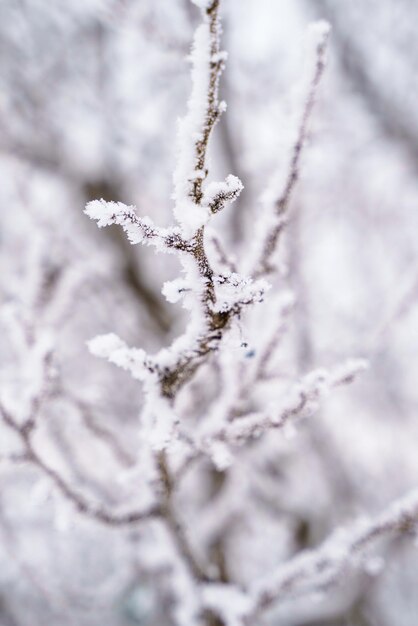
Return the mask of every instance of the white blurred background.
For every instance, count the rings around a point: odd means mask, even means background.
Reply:
[[[298,302],[284,349],[298,374],[351,356],[367,358],[371,366],[359,382],[332,396],[280,459],[276,480],[298,529],[281,549],[283,556],[316,543],[341,521],[367,511],[373,512],[416,485],[418,469],[418,72],[418,4],[412,0],[352,0],[346,3],[329,0],[223,0],[223,45],[230,54],[220,90],[229,107],[216,131],[211,148],[211,164],[214,175],[237,174],[246,186],[241,198],[216,222],[229,249],[244,259],[251,242],[263,192],[274,173],[286,165],[300,102],[295,95],[304,70],[305,30],[311,20],[327,19],[332,27],[327,70],[319,92],[297,192],[292,201],[290,225],[282,248],[283,271],[277,287],[293,289]],[[129,244],[115,226],[99,232],[83,214],[85,202],[97,198],[126,202],[165,226],[172,222],[172,182],[177,118],[184,114],[190,86],[187,56],[199,11],[187,0],[0,0],[0,391],[20,411],[35,374],[30,358],[21,363],[19,322],[29,334],[41,328],[55,345],[56,388],[45,409],[39,435],[44,451],[73,482],[108,504],[140,500],[135,472],[135,432],[142,396],[131,379],[89,356],[85,340],[102,332],[116,332],[129,343],[152,350],[168,343],[184,324],[181,310],[164,302],[160,285],[177,274],[176,263]],[[140,530],[117,533],[77,517],[41,474],[8,458],[19,451],[17,443],[7,428],[0,424],[0,626],[165,624],[164,599],[153,597],[139,553]],[[409,538],[393,543],[382,575],[349,586],[334,605],[275,618],[270,623],[324,626],[415,626],[418,622],[418,556]],[[251,537],[257,552],[257,534]]]

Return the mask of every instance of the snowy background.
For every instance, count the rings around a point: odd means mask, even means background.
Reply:
[[[354,357],[368,360],[369,368],[352,384],[325,398],[318,413],[292,431],[248,451],[230,476],[225,501],[233,504],[233,521],[222,538],[231,577],[244,583],[295,554],[322,542],[336,526],[365,514],[374,514],[416,486],[418,467],[418,180],[418,53],[416,32],[418,5],[411,0],[354,0],[345,3],[328,0],[223,0],[223,47],[229,54],[219,93],[228,105],[212,139],[209,163],[214,180],[234,173],[244,182],[244,191],[230,207],[212,220],[227,250],[245,267],[270,180],[284,175],[300,113],[300,91],[310,59],[307,26],[313,20],[326,19],[332,26],[326,71],[319,90],[300,177],[278,257],[279,273],[272,283],[272,305],[242,332],[249,351],[276,321],[278,302],[292,291],[296,302],[273,365],[277,374],[262,390],[271,398],[281,385],[318,367],[328,368]],[[18,416],[29,416],[39,395],[44,365],[53,372],[37,429],[37,445],[44,458],[81,492],[111,508],[147,505],[149,498],[138,459],[138,416],[144,401],[140,385],[128,375],[89,354],[85,343],[96,335],[116,332],[126,343],[153,352],[169,344],[184,328],[188,313],[164,299],[160,288],[180,273],[177,259],[131,243],[116,225],[99,231],[83,212],[86,202],[101,198],[136,205],[138,214],[168,227],[173,223],[173,172],[176,160],[177,119],[185,114],[191,85],[188,54],[200,11],[189,0],[4,0],[0,1],[0,398]],[[155,585],[156,569],[164,567],[164,539],[154,527],[134,526],[115,531],[77,513],[43,473],[24,461],[17,435],[0,420],[0,626],[99,626],[169,625],[171,596],[163,583]],[[268,615],[266,623],[290,626],[415,626],[418,621],[418,555],[412,537],[402,535],[386,546],[382,561],[372,561],[368,571],[347,578],[331,595],[283,605]],[[206,517],[201,515],[208,477],[203,473],[186,478],[182,491],[193,500],[185,512],[195,545],[206,544],[224,504],[221,498]],[[195,401],[206,406],[206,382],[203,375],[194,382]]]

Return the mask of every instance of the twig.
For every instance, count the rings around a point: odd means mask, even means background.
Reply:
[[[163,503],[161,509],[161,514],[171,532],[172,536],[181,556],[188,567],[194,579],[201,582],[208,582],[210,579],[198,562],[191,547],[184,529],[175,510],[173,499],[173,495],[175,484],[170,470],[165,452],[161,452],[157,454],[157,465],[161,483],[163,490]]]
[[[91,518],[93,518],[109,526],[122,526],[132,524],[161,516],[161,510],[159,506],[155,505],[146,510],[118,514],[107,511],[99,505],[90,502],[86,499],[80,493],[73,489],[57,471],[46,463],[36,450],[33,444],[32,437],[35,428],[35,424],[31,419],[19,425],[8,411],[0,403],[0,414],[5,424],[18,435],[24,447],[24,453],[23,460],[34,465],[44,474],[48,476],[64,497],[72,503],[79,512]]]
[[[310,119],[314,106],[317,92],[325,67],[325,62],[329,30],[324,30],[316,48],[316,61],[314,71],[300,121],[297,138],[292,150],[288,173],[283,190],[277,199],[274,206],[275,219],[265,236],[260,257],[255,265],[254,276],[257,277],[272,272],[271,259],[276,249],[279,238],[286,224],[290,200],[299,177],[301,159],[306,141]]]
[[[362,563],[361,558],[370,546],[378,540],[394,534],[414,531],[418,520],[418,491],[415,490],[391,504],[384,512],[369,520],[361,521],[352,527],[338,530],[332,535],[317,549],[303,552],[288,563],[278,568],[277,572],[252,587],[248,592],[254,597],[254,608],[246,617],[245,624],[253,624],[257,616],[282,598],[311,592],[319,589],[325,590],[339,582],[341,575],[349,568]]]

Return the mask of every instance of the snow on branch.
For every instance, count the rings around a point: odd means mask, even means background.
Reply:
[[[244,186],[236,176],[230,175],[221,182],[208,182],[207,156],[211,134],[226,105],[219,101],[219,81],[227,56],[220,48],[219,0],[192,0],[202,11],[202,23],[196,30],[191,54],[192,72],[192,89],[185,117],[178,126],[178,159],[174,174],[174,218],[178,226],[160,229],[149,217],[138,217],[134,207],[120,203],[95,200],[86,206],[85,212],[100,228],[114,224],[121,226],[132,244],[154,245],[158,252],[178,253],[183,273],[163,286],[163,294],[170,303],[181,301],[190,314],[185,331],[168,346],[151,355],[139,348],[130,347],[114,333],[93,338],[88,344],[91,353],[120,367],[144,384],[144,403],[140,421],[141,464],[152,477],[155,488],[153,504],[144,510],[118,514],[107,511],[75,491],[55,469],[46,463],[34,444],[35,420],[20,423],[0,404],[0,413],[4,423],[18,435],[22,444],[23,458],[44,472],[79,511],[106,524],[114,526],[158,518],[170,536],[183,566],[197,607],[195,623],[241,626],[256,623],[258,614],[282,598],[322,588],[335,583],[347,568],[361,563],[373,541],[390,533],[411,529],[418,514],[418,493],[414,493],[375,518],[337,532],[320,547],[290,560],[267,577],[246,588],[231,584],[217,562],[206,554],[205,545],[195,545],[197,532],[190,535],[185,522],[190,509],[179,506],[178,479],[190,456],[210,458],[221,475],[233,462],[233,449],[273,430],[284,430],[294,422],[313,413],[321,399],[333,388],[352,382],[366,366],[362,360],[352,360],[333,370],[315,370],[290,387],[289,392],[271,402],[260,394],[259,384],[264,383],[293,302],[289,297],[280,305],[278,319],[267,325],[256,350],[247,350],[253,360],[251,364],[241,349],[246,344],[242,340],[229,352],[228,337],[241,332],[239,325],[247,308],[263,301],[270,286],[262,277],[270,272],[279,237],[286,223],[289,205],[300,172],[301,160],[317,92],[324,70],[329,26],[322,22],[312,26],[313,62],[288,169],[265,221],[258,245],[256,262],[247,275],[240,274],[217,238],[212,239],[219,266],[213,268],[207,247],[207,225],[210,219],[238,197]],[[217,371],[218,378],[207,392],[198,396],[199,408],[189,411],[187,394],[178,394],[204,365]],[[191,423],[196,432],[190,435],[186,427]],[[264,322],[256,320],[258,332]],[[206,608],[210,616],[198,611]]]
[[[211,213],[219,211],[227,200],[233,200],[238,196],[242,188],[242,184],[235,176],[229,176],[225,182],[209,189],[206,201],[205,197],[204,182],[208,174],[206,162],[209,140],[213,129],[226,107],[225,102],[219,102],[218,94],[220,77],[225,65],[226,53],[220,50],[219,0],[198,3],[202,10],[203,22],[196,31],[191,53],[192,71],[192,91],[186,116],[180,121],[178,132],[178,159],[174,177],[174,215],[187,237],[193,236],[198,230],[206,224]]]
[[[351,383],[363,371],[367,368],[367,363],[361,359],[350,359],[330,372],[322,369],[316,370],[303,377],[301,381],[293,386],[286,396],[280,402],[280,408],[277,407],[277,403],[268,411],[249,413],[230,419],[220,429],[210,432],[204,431],[203,438],[194,443],[195,448],[210,456],[216,465],[224,467],[228,466],[233,460],[232,454],[229,450],[229,446],[240,446],[252,439],[257,438],[267,431],[284,429],[302,418],[310,416],[317,411],[319,400],[326,395],[335,387]]]
[[[218,236],[215,232],[211,232],[209,240],[211,246],[216,259],[216,264],[222,268],[223,270],[227,270],[233,273],[237,273],[237,267],[234,258],[225,249],[223,244]]]
[[[248,592],[253,599],[253,609],[245,618],[245,625],[252,624],[259,614],[284,598],[294,597],[319,591],[323,592],[339,582],[349,568],[359,568],[368,571],[368,551],[378,540],[388,538],[395,534],[416,531],[418,520],[418,490],[414,490],[396,501],[380,514],[371,518],[364,518],[350,526],[338,529],[318,548],[303,552],[287,563],[278,567],[276,571],[268,574],[265,578],[252,585]]]
[[[129,371],[133,378],[143,381],[148,379],[157,373],[157,364],[148,356],[144,350],[136,348],[130,348],[116,335],[110,332],[110,334],[98,336],[88,341],[88,347],[90,352],[95,356],[103,358],[127,371]]]
[[[137,379],[145,380],[147,373],[158,373],[155,381],[162,395],[173,399],[178,390],[186,383],[204,360],[219,347],[224,335],[244,307],[261,301],[268,287],[266,283],[225,273],[216,276],[207,255],[205,237],[205,224],[211,215],[220,211],[226,204],[237,198],[243,187],[241,181],[231,174],[221,183],[203,184],[207,176],[206,157],[210,135],[225,105],[218,100],[219,79],[227,56],[220,49],[219,0],[199,4],[202,11],[202,23],[196,30],[191,56],[192,64],[192,91],[186,116],[179,124],[179,153],[174,178],[174,216],[180,226],[170,229],[160,229],[148,218],[141,218],[136,215],[134,208],[120,203],[97,201],[90,202],[85,209],[86,214],[97,221],[99,227],[115,224],[122,226],[131,242],[153,244],[160,252],[177,252],[185,275],[164,285],[163,294],[172,303],[183,297],[185,306],[190,312],[190,322],[184,334],[174,341],[172,345],[152,357],[137,349],[129,349],[113,336],[95,340],[90,345],[93,352],[130,371]]]
[[[37,450],[33,440],[34,433],[36,429],[36,420],[31,420],[20,424],[0,402],[0,416],[4,423],[18,436],[23,447],[23,452],[20,457],[19,461],[29,463],[34,466],[50,479],[63,496],[81,513],[102,523],[109,526],[120,526],[138,523],[148,519],[159,517],[161,513],[159,505],[155,504],[148,509],[143,510],[117,513],[110,512],[99,505],[90,501],[77,491],[62,477],[60,473],[46,462]]]
[[[94,200],[88,203],[84,211],[87,216],[96,221],[99,228],[105,227],[114,224],[121,226],[132,244],[142,243],[156,246],[157,249],[162,252],[171,252],[174,250],[187,250],[187,243],[181,238],[179,228],[165,229],[156,227],[148,216],[143,218],[138,217],[133,206],[128,206],[120,202],[106,201],[102,199],[100,200]]]
[[[373,517],[364,517],[350,526],[338,529],[319,547],[301,553],[254,583],[245,588],[238,585],[231,584],[203,585],[203,603],[221,618],[226,626],[251,626],[259,621],[263,613],[279,602],[320,593],[323,594],[341,582],[344,575],[351,569],[359,569],[377,576],[384,567],[384,560],[376,557],[370,552],[377,542],[401,533],[416,533],[418,521],[418,490],[413,490],[390,505],[381,513]]]
[[[237,199],[243,189],[243,185],[240,179],[233,175],[229,175],[224,182],[212,182],[205,188],[202,204],[208,207],[211,213],[214,214],[222,210],[228,201],[232,202]]]
[[[312,75],[309,80],[298,128],[297,137],[292,149],[288,171],[282,188],[277,195],[272,207],[265,217],[264,234],[255,265],[254,275],[258,276],[272,272],[271,259],[275,252],[279,238],[286,224],[290,201],[300,173],[301,160],[308,133],[308,129],[316,98],[317,91],[325,69],[327,47],[330,31],[330,25],[323,20],[310,25],[308,38],[312,40],[314,49],[312,53],[315,60],[312,70]]]
[[[216,302],[212,308],[218,312],[228,312],[235,311],[238,315],[243,307],[259,302],[262,302],[265,294],[271,287],[266,281],[262,280],[255,281],[248,277],[243,276],[235,272],[225,272],[214,276],[214,281],[216,297]]]

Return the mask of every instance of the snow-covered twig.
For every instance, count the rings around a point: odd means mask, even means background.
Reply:
[[[325,370],[315,370],[304,377],[299,383],[295,384],[287,395],[281,401],[282,406],[278,409],[275,405],[268,411],[250,413],[233,417],[229,416],[229,420],[220,428],[209,434],[205,433],[201,442],[194,442],[195,449],[203,451],[210,456],[215,449],[215,463],[219,443],[229,446],[240,446],[252,439],[260,437],[264,433],[271,430],[282,430],[299,419],[312,415],[318,408],[318,401],[335,387],[350,383],[367,367],[367,363],[362,360],[351,359],[342,365],[329,372]],[[225,454],[229,457],[225,449]]]
[[[302,553],[287,563],[278,567],[276,572],[270,574],[250,587],[247,592],[253,599],[253,608],[246,617],[245,624],[252,624],[259,614],[284,598],[293,597],[327,589],[341,580],[341,576],[350,568],[359,568],[367,570],[367,552],[378,539],[388,538],[396,533],[415,532],[418,521],[418,491],[414,490],[393,503],[380,514],[372,518],[362,520],[350,526],[336,530],[319,548]]]
[[[226,203],[234,201],[240,194],[243,188],[242,182],[235,176],[229,175],[224,182],[218,183],[210,183],[205,190],[203,201],[204,206],[207,206],[212,214],[218,213],[225,207]]]
[[[139,218],[133,208],[119,203],[95,201],[88,204],[85,211],[90,218],[95,219],[100,227],[115,224],[122,226],[131,242],[156,245],[158,251],[177,252],[185,274],[181,287],[166,285],[163,292],[173,302],[173,288],[186,295],[185,302],[191,313],[190,323],[185,333],[168,348],[151,357],[140,351],[124,347],[119,343],[113,350],[109,348],[110,337],[96,339],[90,344],[93,352],[128,370],[138,378],[142,378],[145,371],[156,373],[155,381],[164,397],[172,399],[210,354],[217,350],[226,330],[245,307],[259,301],[266,288],[264,284],[253,283],[251,279],[234,275],[217,275],[210,264],[205,245],[205,225],[211,214],[218,212],[227,202],[236,199],[242,188],[242,184],[237,177],[230,175],[223,183],[203,184],[207,175],[206,158],[210,135],[224,107],[218,100],[219,79],[224,65],[225,56],[220,50],[219,0],[213,0],[202,5],[203,22],[196,31],[192,53],[192,92],[186,116],[180,125],[178,163],[175,174],[174,215],[180,226],[170,229],[159,229],[147,218]],[[102,349],[106,343],[105,355]]]
[[[33,420],[27,421],[20,425],[5,407],[0,403],[0,415],[3,421],[19,438],[24,450],[20,460],[30,463],[39,469],[44,475],[48,476],[64,497],[71,502],[80,513],[97,520],[104,524],[111,526],[120,526],[132,524],[153,518],[159,517],[161,513],[159,506],[155,505],[146,510],[137,511],[133,511],[125,513],[113,513],[106,510],[101,506],[89,501],[77,491],[71,487],[58,471],[50,466],[39,453],[36,448],[33,441],[33,436],[36,426]]]
[[[182,239],[179,228],[165,229],[156,227],[148,216],[143,218],[137,216],[134,206],[128,206],[120,202],[107,201],[103,200],[93,200],[86,205],[85,214],[96,221],[99,228],[105,227],[115,224],[121,226],[132,244],[143,243],[149,245],[153,245],[161,252],[171,252],[175,250],[187,250],[187,242]]]
[[[182,300],[191,315],[186,330],[168,346],[149,356],[143,349],[130,348],[114,334],[96,338],[89,343],[91,352],[123,368],[144,384],[145,400],[141,423],[159,481],[157,505],[141,515],[141,519],[160,516],[170,534],[198,599],[210,613],[204,617],[207,624],[241,624],[269,606],[281,592],[281,569],[273,578],[279,581],[279,586],[261,583],[247,590],[230,585],[215,587],[227,579],[224,567],[222,575],[194,547],[175,501],[176,486],[187,462],[176,473],[170,463],[170,453],[179,441],[191,450],[189,458],[209,456],[221,472],[226,469],[230,461],[230,447],[242,445],[266,431],[285,428],[288,423],[313,412],[322,396],[334,387],[351,382],[364,367],[364,362],[352,361],[336,371],[315,370],[292,387],[289,395],[276,400],[273,406],[254,409],[253,388],[262,381],[279,341],[285,319],[292,305],[289,299],[282,307],[279,320],[253,364],[247,367],[237,358],[226,359],[224,368],[231,367],[218,402],[215,400],[196,436],[188,434],[181,421],[179,392],[222,346],[230,329],[234,327],[246,309],[264,300],[269,286],[261,277],[269,272],[280,233],[285,224],[289,203],[299,175],[301,157],[318,86],[323,73],[329,26],[322,24],[316,27],[315,61],[284,186],[277,198],[266,229],[258,243],[260,253],[249,276],[240,274],[216,237],[213,241],[220,268],[212,267],[207,248],[207,225],[212,216],[238,197],[243,187],[239,179],[231,175],[222,182],[208,182],[207,154],[211,132],[226,106],[218,100],[218,87],[226,56],[220,49],[219,0],[195,0],[202,10],[202,23],[196,31],[192,52],[192,92],[186,115],[179,125],[179,152],[174,177],[174,217],[178,225],[170,229],[159,228],[148,218],[138,218],[133,207],[100,201],[88,204],[85,212],[101,226],[116,224],[122,227],[132,243],[153,244],[159,252],[177,253],[184,274],[163,286],[163,293],[170,303]],[[284,572],[293,572],[298,563],[297,559],[284,566]],[[233,597],[238,609],[229,613],[227,605]],[[60,489],[64,492],[69,488],[64,484]],[[228,387],[229,379],[237,385]],[[77,506],[78,496],[71,496]]]
[[[219,82],[226,58],[226,54],[220,50],[220,41],[219,0],[211,0],[200,5],[202,11],[203,21],[196,31],[192,48],[191,58],[192,66],[192,92],[189,102],[187,115],[179,124],[179,151],[177,167],[174,175],[176,207],[175,215],[180,224],[185,224],[184,201],[188,198],[192,199],[193,204],[199,205],[203,197],[203,182],[207,176],[206,161],[210,136],[220,116],[225,109],[225,103],[220,103],[218,98]]]
[[[214,251],[216,255],[217,264],[221,266],[223,270],[227,270],[233,273],[237,273],[237,267],[234,261],[227,252],[224,247],[217,234],[215,233],[211,233],[210,238],[210,242],[213,247]]]
[[[158,365],[142,349],[130,348],[116,335],[111,333],[107,335],[98,336],[88,342],[89,351],[94,355],[105,359],[130,373],[132,377],[138,380],[144,380],[158,373]]]
[[[418,519],[418,491],[414,490],[394,502],[381,513],[372,518],[364,518],[349,526],[337,530],[318,548],[303,552],[249,586],[242,586],[230,584],[203,586],[203,600],[206,606],[211,608],[227,626],[251,626],[258,622],[264,612],[270,609],[277,603],[315,594],[324,593],[340,583],[343,575],[351,569],[361,569],[374,575],[379,574],[384,564],[382,559],[369,556],[370,549],[379,541],[400,533],[416,533]]]
[[[317,91],[325,68],[326,54],[330,27],[328,23],[321,21],[312,25],[311,30],[316,40],[315,52],[316,59],[308,89],[299,124],[297,137],[292,150],[289,167],[283,188],[274,202],[272,214],[268,216],[266,227],[259,255],[254,266],[254,276],[260,276],[272,272],[271,259],[275,252],[279,238],[287,222],[287,215],[292,194],[299,177],[302,154],[306,142],[311,115],[314,107]]]

